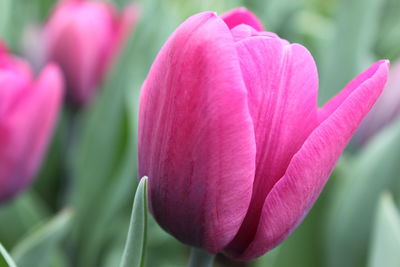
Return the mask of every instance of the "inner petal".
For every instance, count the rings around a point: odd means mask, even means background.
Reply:
[[[239,251],[244,250],[254,237],[259,221],[260,214],[265,199],[275,183],[283,176],[292,157],[299,149],[308,135],[317,126],[317,99],[318,77],[316,67],[313,59],[309,52],[302,46],[297,44],[290,45],[281,39],[262,36],[256,36],[237,42],[236,46],[243,76],[248,91],[249,107],[250,113],[254,123],[257,149],[256,158],[256,172],[251,203],[245,219],[236,237],[227,248],[228,250]]]
[[[286,40],[280,39],[278,35],[272,32],[260,31],[258,31],[252,27],[246,24],[240,24],[231,29],[231,32],[235,42],[238,42],[244,39],[249,38],[255,36],[263,36],[273,38],[277,38],[284,42],[287,44],[289,43]]]

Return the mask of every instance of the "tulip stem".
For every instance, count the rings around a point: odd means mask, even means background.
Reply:
[[[203,250],[195,248],[192,248],[189,262],[188,267],[212,267],[214,262],[215,256],[214,254],[209,254]]]

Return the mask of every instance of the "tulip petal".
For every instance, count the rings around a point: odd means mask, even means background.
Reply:
[[[0,120],[7,116],[7,112],[20,97],[20,92],[24,90],[28,85],[28,81],[19,75],[10,71],[0,71]]]
[[[375,76],[377,71],[386,60],[382,60],[377,62],[371,66],[363,72],[350,82],[349,82],[345,88],[334,97],[330,100],[321,108],[319,113],[320,121],[322,122],[334,112],[354,90],[358,89],[362,83],[364,83],[368,79],[370,79],[374,74]]]
[[[275,185],[265,200],[262,214],[255,238],[246,250],[239,253],[232,253],[233,257],[244,260],[250,259],[261,255],[278,244],[297,227],[317,199],[332,171],[336,162],[360,123],[380,95],[386,82],[389,65],[387,61],[380,61],[355,79],[336,97],[320,110],[321,118],[326,118],[321,123],[311,134],[293,158],[284,176]]]
[[[355,139],[358,146],[356,147],[360,148],[372,137],[391,123],[396,119],[400,113],[400,62],[395,63],[397,64],[391,66],[390,70],[387,84],[382,94],[372,109],[362,123],[357,131]]]
[[[220,16],[225,22],[228,26],[231,29],[241,24],[245,24],[250,26],[254,28],[254,29],[258,31],[262,31],[264,30],[264,26],[263,25],[257,17],[251,12],[245,8],[237,8],[223,14]]]
[[[49,138],[61,104],[62,92],[62,84],[60,71],[54,65],[50,65],[43,70],[38,80],[35,84],[24,89],[17,102],[13,104],[12,108],[7,111],[7,116],[3,117],[0,123],[0,159],[0,201],[9,198],[29,184],[38,168]]]
[[[108,60],[109,55],[107,52],[112,50],[114,31],[113,18],[108,6],[94,2],[67,2],[60,3],[48,24],[45,31],[45,37],[47,41],[47,57],[52,61],[59,63],[66,77],[67,85],[70,89],[73,100],[80,104],[85,104],[91,99],[106,67],[105,64]]]
[[[249,108],[254,124],[257,148],[256,165],[257,166],[253,189],[253,193],[250,207],[243,224],[238,234],[227,250],[240,250],[252,241],[256,232],[265,199],[276,182],[283,176],[292,157],[300,148],[313,129],[318,125],[317,100],[318,77],[315,63],[311,55],[306,48],[297,44],[288,45],[278,38],[261,37],[259,36],[246,39],[237,43],[237,47],[244,79],[249,93]]]
[[[244,39],[255,36],[262,36],[274,38],[278,38],[285,44],[289,44],[286,40],[282,39],[280,39],[278,35],[274,33],[270,32],[263,32],[255,30],[255,29],[248,25],[244,24],[241,24],[231,29],[231,32],[233,36],[235,42],[238,42]]]
[[[213,13],[207,12],[192,16],[180,26],[163,47],[153,65],[142,89],[140,105],[139,122],[139,177],[148,176],[150,208],[155,218],[163,228],[184,243],[204,248],[211,253],[217,253],[234,237],[242,222],[249,205],[255,169],[255,142],[253,124],[248,110],[247,95],[231,33],[223,21]]]

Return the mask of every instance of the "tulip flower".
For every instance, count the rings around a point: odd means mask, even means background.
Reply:
[[[356,137],[356,142],[359,148],[363,145],[378,132],[383,129],[390,124],[399,117],[400,113],[400,60],[395,64],[394,64],[389,73],[388,81],[382,94],[379,98],[374,106],[360,126],[357,132]]]
[[[387,78],[389,61],[383,60],[376,63],[349,83],[340,93],[321,108],[317,107],[318,76],[316,65],[309,51],[300,44],[291,44],[272,33],[266,32],[251,13],[243,9],[238,9],[220,17],[211,12],[200,13],[189,18],[172,34],[155,59],[141,92],[139,116],[139,176],[148,176],[149,190],[149,207],[156,220],[165,230],[184,243],[204,249],[210,253],[223,252],[234,259],[247,260],[257,257],[272,249],[289,235],[300,223],[320,194],[338,159],[360,123],[380,95]]]
[[[63,86],[61,72],[54,64],[47,65],[36,80],[33,79],[30,67],[23,61],[9,54],[4,46],[0,43],[0,203],[8,200],[29,185],[37,172],[51,135],[60,107],[62,101]]]
[[[66,0],[60,2],[55,8],[44,30],[45,41],[46,45],[46,56],[49,60],[57,62],[63,70],[66,80],[68,91],[68,96],[76,105],[80,106],[88,103],[93,97],[99,84],[121,49],[124,42],[134,25],[138,16],[138,12],[136,6],[128,6],[120,15],[110,4],[98,1],[72,0]]]

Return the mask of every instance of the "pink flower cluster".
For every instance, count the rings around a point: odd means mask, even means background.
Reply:
[[[127,36],[132,29],[138,16],[138,12],[136,6],[130,6],[120,13],[112,6],[104,2],[90,1],[65,0],[58,3],[43,30],[45,48],[48,64],[37,78],[33,77],[31,69],[28,63],[10,54],[4,44],[0,43],[0,202],[7,200],[26,187],[36,175],[55,125],[58,114],[62,106],[64,86],[70,103],[80,106],[88,103],[93,97],[100,83],[120,51]]]

